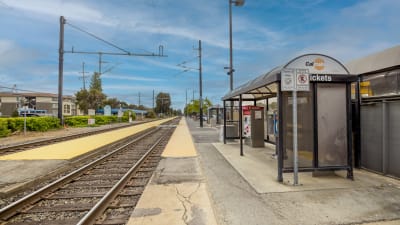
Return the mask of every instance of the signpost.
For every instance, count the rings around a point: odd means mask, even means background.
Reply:
[[[308,69],[283,69],[281,73],[281,91],[292,91],[293,105],[293,151],[294,181],[293,185],[298,185],[298,140],[297,127],[298,123],[297,118],[297,91],[309,91],[309,73]]]
[[[95,110],[93,109],[88,109],[88,114],[90,118],[88,120],[88,125],[94,125],[95,123],[95,119],[91,117],[95,116]]]
[[[105,107],[104,105],[104,115],[107,116],[111,116],[111,106],[110,105],[106,105]]]

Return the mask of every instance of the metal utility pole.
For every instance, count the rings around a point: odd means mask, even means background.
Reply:
[[[230,54],[230,62],[228,74],[230,77],[230,91],[234,90],[233,89],[233,71],[234,73],[233,64],[233,53],[232,28],[232,4],[235,4],[235,6],[243,6],[244,2],[244,0],[228,0],[229,4],[229,40],[230,46],[229,44]]]
[[[153,89],[153,110],[155,113],[155,92]]]
[[[86,85],[85,87],[86,81],[85,72],[86,74],[85,69],[85,64],[86,63],[82,62],[82,73],[81,71],[82,75],[82,78],[79,78],[83,80],[83,90],[86,90]]]
[[[187,109],[188,105],[187,104],[187,90],[189,89],[186,89],[186,94],[185,107],[185,117],[187,117]]]
[[[139,91],[138,96],[138,108],[141,104],[141,96]]]
[[[227,0],[229,1],[229,40],[230,46],[229,44],[230,54],[230,61],[228,74],[230,77],[230,91],[234,90],[233,89],[233,71],[234,73],[233,64],[233,55],[232,32],[232,4],[231,0]]]
[[[233,72],[235,71],[233,67],[233,51],[232,24],[232,4],[235,4],[235,6],[243,6],[245,1],[246,0],[228,0],[229,8],[229,42],[230,58],[230,62],[227,74],[230,76],[230,91],[234,90],[233,89]],[[233,120],[233,104],[231,100],[230,109],[230,120]],[[241,108],[238,110],[242,110]]]
[[[101,75],[102,71],[101,72],[102,65],[101,67],[102,61],[102,54],[100,51],[99,56],[99,60],[98,64],[99,62],[99,67],[98,72],[99,70],[99,75]]]
[[[199,102],[200,120],[200,127],[203,127],[203,112],[202,108],[203,104],[202,95],[202,63],[201,58],[202,60],[201,53],[202,50],[201,45],[201,40],[199,40],[199,45],[198,49],[199,53],[199,86],[200,91],[199,92]]]
[[[64,56],[63,58],[64,52],[64,26],[66,22],[65,18],[62,15],[60,18],[60,26],[59,45],[59,68],[58,96],[58,117],[60,120],[60,124],[62,125],[64,124],[62,112],[63,106],[63,98],[62,100],[63,92],[63,64]]]

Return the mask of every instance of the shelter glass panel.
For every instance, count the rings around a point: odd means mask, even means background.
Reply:
[[[265,135],[264,139],[273,143],[276,143],[276,137],[278,134],[278,112],[277,101],[277,97],[273,97],[268,99],[268,105],[265,109],[265,126],[264,124],[265,131],[264,133]]]
[[[298,92],[297,94],[298,130],[298,159],[299,167],[304,167],[308,168],[313,167],[314,134],[314,129],[313,96],[313,91],[307,92]],[[293,168],[293,105],[292,92],[282,92],[283,108],[283,118],[279,122],[283,122],[283,134],[284,168]],[[312,86],[315,84],[310,84],[310,88],[312,91]]]
[[[360,93],[362,97],[372,97],[381,96],[396,95],[400,93],[400,70],[395,70],[387,72],[373,75],[371,75],[362,77],[362,81],[360,84]]]
[[[347,131],[346,88],[346,84],[319,83],[317,86],[317,110],[318,114],[317,118],[318,124],[318,158],[319,166],[342,166],[347,165]]]

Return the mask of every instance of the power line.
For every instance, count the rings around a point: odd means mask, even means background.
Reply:
[[[73,28],[77,30],[87,34],[98,40],[99,40],[107,44],[124,52],[128,54],[130,54],[130,52],[114,44],[99,37],[94,34],[80,28],[76,26],[71,24],[71,23],[66,22],[66,24],[70,25]]]
[[[12,90],[22,91],[26,92],[35,93],[44,93],[42,92],[34,91],[30,90],[20,89],[14,87],[10,87],[2,86],[0,84],[0,88],[2,88]]]

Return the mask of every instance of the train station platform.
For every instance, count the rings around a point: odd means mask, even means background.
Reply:
[[[299,225],[318,224],[362,224],[387,225],[400,224],[400,180],[394,179],[369,172],[364,170],[356,169],[354,181],[347,179],[344,171],[338,172],[330,176],[323,176],[313,177],[311,173],[299,173],[299,186],[293,186],[293,173],[284,173],[284,183],[277,182],[277,161],[273,155],[276,146],[265,143],[265,148],[253,148],[244,144],[244,156],[240,156],[239,142],[230,142],[223,144],[218,140],[220,129],[215,127],[199,127],[199,122],[188,119],[188,123],[200,160],[203,172],[206,178],[210,197],[215,213],[218,224],[295,224]]]
[[[194,224],[217,225],[215,218],[212,205],[209,199],[206,182],[200,166],[197,152],[184,117],[180,122],[162,154],[162,158],[154,174],[141,197],[127,225],[172,225],[170,224],[179,225]]]
[[[129,136],[140,132],[149,128],[154,127],[160,124],[169,120],[170,119],[163,119],[165,120],[160,120],[129,127],[116,130],[112,132],[102,133],[85,137],[62,142],[37,148],[3,156],[0,156],[0,161],[9,160],[67,160],[89,152],[106,145]]]
[[[299,173],[299,186],[293,186],[293,173],[284,174],[284,183],[277,182],[277,168],[273,145],[266,144],[264,148],[254,148],[244,145],[244,156],[239,156],[239,142],[231,142],[224,144],[219,141],[220,131],[219,127],[211,127],[206,124],[200,129],[198,120],[182,119],[162,155],[162,159],[131,216],[128,225],[167,224],[217,224],[221,225],[260,224],[284,225],[288,224],[305,225],[313,224],[326,225],[338,224],[349,225],[400,225],[400,181],[363,170],[355,169],[355,181],[348,180],[340,171],[332,176],[314,177],[309,173]],[[55,159],[51,160],[0,160],[1,183],[5,176],[33,177],[35,173],[46,174],[51,168],[67,163],[68,159]],[[7,163],[13,163],[13,167],[7,168]]]
[[[70,164],[71,160],[81,155],[86,154],[96,149],[152,127],[154,127],[170,119],[164,119],[136,125],[107,132],[53,144],[24,151],[12,154],[5,155],[0,157],[0,196],[2,196],[19,189],[23,187],[27,184],[52,173],[52,172]]]

